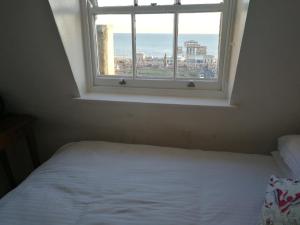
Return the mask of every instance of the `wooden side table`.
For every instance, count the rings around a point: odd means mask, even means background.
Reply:
[[[34,168],[38,167],[40,164],[37,152],[36,142],[33,130],[33,126],[34,118],[30,116],[26,115],[8,115],[0,119],[0,158],[2,162],[5,172],[12,188],[16,187],[16,182],[13,175],[8,159],[7,154],[7,148],[15,143],[20,137],[25,137],[27,142],[28,147]]]

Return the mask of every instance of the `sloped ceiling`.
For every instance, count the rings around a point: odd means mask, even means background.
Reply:
[[[67,142],[87,139],[106,140],[125,142],[185,147],[258,153],[266,153],[276,148],[276,138],[283,134],[300,132],[300,71],[299,60],[300,40],[298,12],[300,5],[299,1],[289,0],[283,2],[279,0],[266,1],[252,0],[249,7],[248,16],[232,98],[241,105],[237,109],[172,106],[149,104],[95,102],[74,101],[71,97],[78,96],[78,90],[48,2],[44,0],[22,1],[2,1],[0,12],[1,29],[0,66],[0,92],[5,99],[11,111],[33,114],[38,118],[36,130],[40,152],[43,159],[47,159],[58,147]]]

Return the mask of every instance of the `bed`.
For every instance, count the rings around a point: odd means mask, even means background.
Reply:
[[[0,224],[9,225],[173,225],[257,225],[264,197],[266,185],[271,174],[282,176],[282,171],[272,156],[195,150],[139,145],[122,144],[118,143],[84,141],[65,145],[50,159],[36,170],[20,185],[0,200]]]

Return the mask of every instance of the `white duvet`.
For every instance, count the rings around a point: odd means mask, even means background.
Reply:
[[[272,174],[281,175],[279,169],[271,156],[213,152],[197,150],[189,150],[138,145],[131,145],[102,142],[79,142],[70,144],[64,147],[49,160],[33,173],[17,188],[0,200],[0,225],[197,225],[256,225],[258,220],[268,178]]]

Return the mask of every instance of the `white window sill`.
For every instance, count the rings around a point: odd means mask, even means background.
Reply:
[[[87,93],[78,98],[74,98],[75,100],[86,101],[99,101],[108,102],[133,103],[152,104],[175,105],[191,106],[214,107],[224,107],[235,108],[236,106],[229,103],[228,99],[222,98],[206,98],[184,97],[158,96],[142,95],[123,94],[93,93]]]

